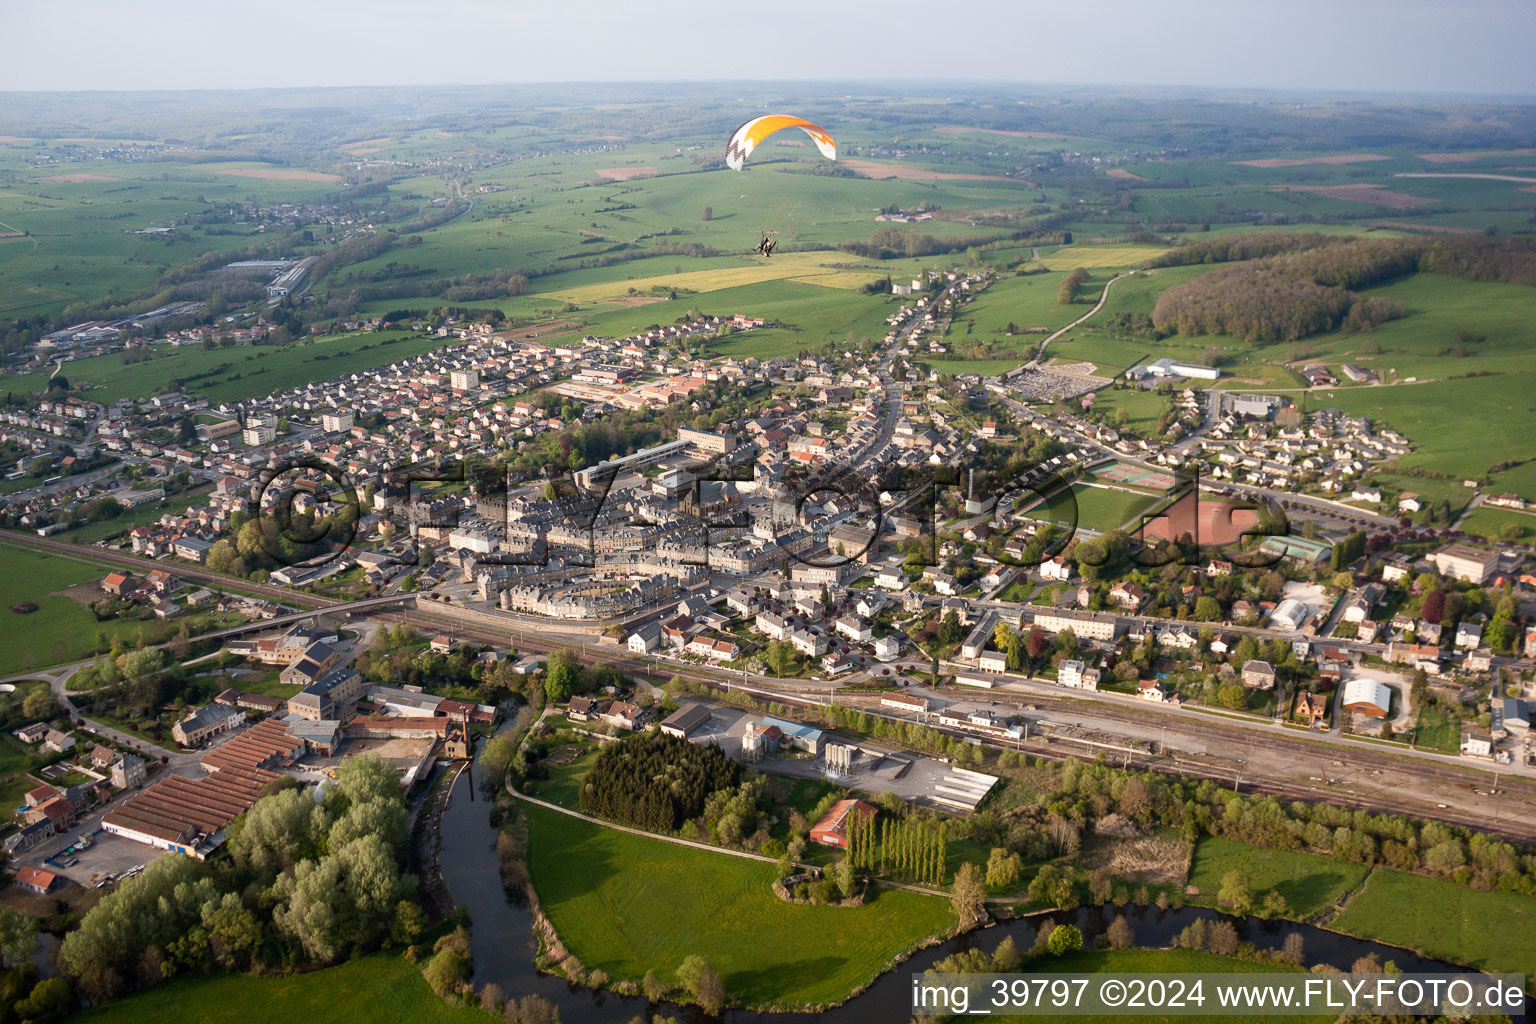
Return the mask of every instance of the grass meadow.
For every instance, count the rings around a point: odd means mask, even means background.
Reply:
[[[624,833],[535,806],[526,807],[531,833],[529,868],[541,905],[564,943],[588,968],[600,968],[614,978],[638,981],[649,968],[667,977],[687,954],[705,954],[721,974],[729,997],[746,1004],[806,1005],[836,1002],[875,977],[892,957],[954,923],[947,900],[898,890],[880,890],[870,903],[854,909],[791,905],[778,900],[770,890],[774,866]],[[793,941],[770,941],[769,936],[793,936]],[[665,896],[657,894],[657,880],[664,880]]]
[[[147,398],[172,390],[172,380],[207,373],[211,375],[187,382],[185,389],[216,404],[266,395],[311,382],[393,363],[453,343],[450,339],[414,336],[409,331],[384,331],[323,337],[290,346],[241,346],[217,348],[155,346],[153,358],[125,364],[122,352],[66,362],[63,372],[72,385],[90,383],[86,398],[107,403],[120,397]],[[46,387],[46,374],[7,378],[3,384],[13,391],[38,391]]]
[[[101,643],[120,636],[131,647],[141,633],[147,642],[159,642],[174,632],[181,621],[189,621],[194,635],[204,615],[167,621],[113,620],[99,623],[87,606],[59,592],[76,585],[100,579],[114,570],[106,564],[38,552],[0,543],[0,633],[7,641],[0,645],[0,677],[90,657]],[[21,615],[11,610],[12,603],[29,602],[39,605],[36,612]]]
[[[1365,866],[1297,852],[1266,849],[1220,837],[1206,836],[1196,846],[1189,882],[1201,891],[1199,895],[1189,897],[1192,903],[1215,907],[1223,878],[1231,871],[1242,871],[1248,875],[1252,891],[1259,897],[1272,890],[1285,897],[1291,916],[1299,920],[1310,920],[1322,914],[1342,896],[1356,889],[1370,870]]]
[[[85,1011],[71,1019],[90,1024],[137,1024],[144,1021],[177,1021],[183,1024],[286,1024],[302,1020],[355,1024],[484,1024],[500,1019],[481,1010],[450,1006],[431,991],[418,968],[399,955],[383,953],[318,971],[273,977],[230,975],[188,975],[159,985],[147,991]]]
[[[1416,950],[1424,954],[1485,970],[1523,973],[1529,978],[1536,975],[1536,896],[1504,892],[1479,892],[1453,883],[1379,868],[1330,925],[1334,930]]]

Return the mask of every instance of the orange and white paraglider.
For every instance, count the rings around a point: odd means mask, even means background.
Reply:
[[[829,134],[818,125],[793,115],[771,114],[752,119],[740,126],[732,135],[726,150],[725,160],[729,168],[740,171],[755,147],[770,135],[783,129],[798,127],[811,138],[823,156],[830,160],[836,160],[836,144]]]

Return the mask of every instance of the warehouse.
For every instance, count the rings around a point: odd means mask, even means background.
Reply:
[[[133,796],[102,818],[102,830],[155,847],[201,860],[223,843],[223,829],[237,816],[252,807],[270,784],[281,776],[259,768],[229,767],[197,780],[171,775]]]

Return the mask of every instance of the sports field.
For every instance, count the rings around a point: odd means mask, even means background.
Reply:
[[[791,905],[772,895],[773,866],[624,833],[535,806],[526,807],[532,839],[528,866],[542,906],[563,942],[586,967],[602,969],[612,978],[639,981],[649,968],[667,976],[691,952],[706,955],[721,974],[729,997],[744,1004],[804,1005],[837,1002],[878,974],[890,958],[953,924],[948,900],[897,890],[882,890],[868,905],[852,909]],[[665,879],[665,899],[654,890],[657,879]],[[793,941],[765,941],[774,936],[794,936]]]
[[[1107,482],[1125,484],[1137,487],[1147,488],[1160,493],[1172,487],[1175,482],[1171,475],[1142,466],[1129,463],[1109,463],[1091,470],[1091,475],[1101,478]]]
[[[1104,531],[1119,528],[1155,502],[1154,498],[1116,489],[1077,482],[1069,490],[1076,501],[1076,526],[1095,531]],[[1054,495],[1044,503],[1028,510],[1024,514],[1030,518],[1042,521],[1066,524],[1072,524],[1072,503],[1065,490]]]

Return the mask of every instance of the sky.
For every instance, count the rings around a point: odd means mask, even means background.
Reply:
[[[1096,0],[1089,4],[1019,0],[881,0],[872,4],[840,0],[557,0],[267,0],[255,5],[208,0],[0,0],[0,37],[8,41],[0,65],[0,91],[183,89],[655,80],[934,79],[1014,82],[1536,95],[1536,0]]]

